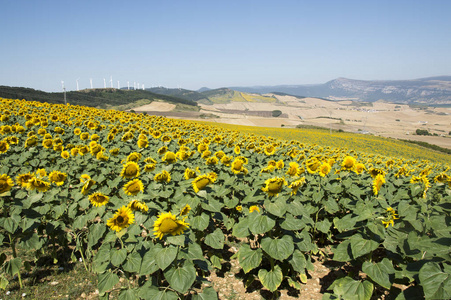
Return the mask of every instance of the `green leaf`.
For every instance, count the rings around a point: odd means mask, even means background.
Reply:
[[[142,258],[138,252],[131,252],[127,257],[125,264],[123,265],[123,269],[128,272],[132,273],[136,273],[139,272],[141,265]]]
[[[18,223],[14,220],[11,218],[6,218],[3,224],[3,228],[7,231],[13,235],[18,227]]]
[[[351,260],[352,260],[352,254],[350,246],[350,240],[346,240],[342,242],[333,250],[334,255],[333,258],[333,260],[341,262],[347,262]]]
[[[127,249],[122,249],[116,250],[118,249],[112,249],[110,253],[111,257],[111,262],[114,266],[118,267],[124,262],[127,257]]]
[[[232,235],[239,238],[243,238],[247,237],[250,233],[249,228],[249,219],[247,218],[243,218],[241,221],[233,226]]]
[[[276,291],[277,289],[280,285],[283,279],[283,274],[281,269],[277,264],[274,268],[274,270],[268,271],[264,269],[260,269],[258,273],[258,277],[263,286],[272,292]]]
[[[107,228],[104,223],[95,223],[89,227],[88,242],[88,246],[93,246],[97,244],[97,243],[101,241],[101,239]]]
[[[39,237],[37,233],[32,233],[34,234],[29,234],[25,236],[23,236],[20,240],[19,245],[25,249],[28,250],[36,249],[40,249],[42,247],[43,241],[40,241]]]
[[[192,299],[195,300],[218,300],[217,292],[211,287],[206,287],[202,292],[192,296]]]
[[[301,273],[305,271],[306,265],[306,261],[305,257],[301,251],[297,250],[295,250],[292,255],[292,257],[289,261],[289,262],[293,268],[293,270],[299,273]]]
[[[350,240],[352,254],[354,258],[357,258],[361,256],[371,252],[378,248],[379,244],[379,243],[373,240],[369,240],[365,239],[358,235],[354,235]]]
[[[390,278],[390,274],[394,274],[395,270],[392,265],[391,261],[386,258],[384,258],[381,262],[373,264],[373,263],[367,261],[363,263],[362,267],[362,271],[368,275],[371,279],[386,289],[390,289],[392,285]]]
[[[167,290],[162,290],[164,291],[160,291],[155,295],[148,298],[146,299],[153,300],[178,300],[179,298],[177,294],[175,292]]]
[[[249,229],[254,235],[266,233],[274,227],[276,223],[275,220],[272,219],[265,215],[261,215],[257,213],[254,212],[250,215],[249,220]]]
[[[20,272],[20,268],[22,264],[21,258],[17,257],[6,262],[4,266],[5,272],[5,273],[11,275],[9,276],[13,276],[16,274]]]
[[[188,263],[185,261],[184,265],[181,267],[172,266],[174,267],[168,269],[164,272],[164,276],[169,283],[172,288],[180,293],[185,294],[195,281],[196,275],[196,271],[193,265]]]
[[[347,215],[340,219],[338,218],[337,217],[333,219],[333,222],[338,231],[341,232],[347,231],[353,229],[357,221],[357,219],[350,214]]]
[[[9,282],[3,275],[2,273],[0,276],[0,288],[3,290],[5,290],[9,283]]]
[[[178,235],[176,236],[167,236],[166,241],[167,243],[175,245],[184,246],[185,244],[185,236],[183,235]]]
[[[238,252],[238,258],[240,265],[245,273],[247,273],[251,270],[258,267],[260,265],[262,258],[263,254],[261,249],[257,248],[256,250],[252,250],[249,245],[243,244],[240,248]]]
[[[432,262],[428,262],[420,269],[419,274],[420,283],[423,288],[426,298],[431,299],[451,299],[451,266],[445,265],[448,269],[446,273],[443,271],[438,263]]]
[[[205,244],[206,244],[215,249],[223,249],[225,240],[224,234],[221,229],[217,228],[214,232],[207,235],[205,239]]]
[[[287,210],[287,208],[286,201],[282,199],[277,199],[276,201],[272,202],[270,200],[266,200],[264,204],[267,211],[273,215],[277,216],[278,217],[283,217]]]
[[[97,286],[99,290],[100,295],[101,294],[110,290],[119,282],[119,278],[116,274],[109,271],[108,271],[98,275],[98,284]]]
[[[316,224],[316,228],[320,231],[327,234],[329,231],[330,227],[332,223],[327,219],[324,219]]]
[[[158,265],[161,270],[164,270],[176,259],[177,255],[177,248],[173,246],[169,246],[169,247],[164,248],[159,251],[156,256],[157,262]]]
[[[134,290],[132,289],[125,289],[124,291],[123,289],[119,295],[118,300],[134,300],[138,299],[138,298]]]
[[[141,266],[140,268],[139,275],[147,275],[152,274],[157,271],[159,267],[157,263],[157,255],[162,249],[162,248],[159,244],[155,246],[150,248],[145,254],[142,260]]]
[[[288,235],[284,235],[281,239],[272,239],[268,237],[262,239],[261,244],[262,249],[273,258],[282,261],[286,259],[293,253],[294,249],[294,245],[292,237]]]
[[[193,230],[194,229],[201,231],[204,231],[208,226],[210,221],[210,217],[208,214],[204,213],[203,213],[199,216],[195,216],[192,220],[190,224],[190,226]]]
[[[333,289],[334,293],[339,296],[340,296],[344,299],[357,300],[370,300],[372,295],[373,289],[373,284],[367,280],[363,282],[354,280],[349,277],[346,277],[335,280],[329,289]]]
[[[295,230],[302,230],[306,225],[304,221],[302,219],[296,218],[290,213],[287,213],[284,220],[280,225],[282,229],[294,231]]]

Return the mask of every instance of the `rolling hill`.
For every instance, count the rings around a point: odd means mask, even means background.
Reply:
[[[78,91],[71,91],[66,93],[66,98],[68,103],[75,105],[103,108],[128,108],[138,101],[142,102],[163,101],[176,104],[183,104],[191,106],[197,106],[197,102],[168,95],[162,95],[143,90],[123,90],[110,88],[104,89],[89,89]],[[57,104],[64,104],[64,97],[63,93],[49,93],[42,91],[29,88],[18,87],[0,86],[0,97],[14,99],[23,99],[31,101],[36,101]]]

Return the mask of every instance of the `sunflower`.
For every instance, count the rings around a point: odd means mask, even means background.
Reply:
[[[297,175],[298,174],[298,170],[299,166],[296,162],[290,162],[289,164],[289,168],[286,173],[288,175],[292,176],[292,177]]]
[[[127,207],[134,211],[138,210],[142,212],[147,212],[149,208],[148,207],[143,201],[138,200],[134,199],[135,200],[130,201]]]
[[[131,160],[124,165],[122,170],[120,174],[121,177],[130,179],[131,178],[138,177],[140,174],[139,169],[139,165]]]
[[[79,128],[75,128],[74,131],[74,135],[80,135],[81,133],[81,129]]]
[[[379,174],[378,174],[373,181],[373,191],[374,195],[378,195],[378,191],[379,192],[382,185],[383,184],[385,183],[385,177],[383,175]]]
[[[62,151],[61,153],[61,157],[64,159],[68,159],[70,156],[69,152],[67,151]],[[76,149],[77,148],[72,148],[71,151],[72,153],[72,149]]]
[[[280,170],[284,168],[284,164],[283,160],[279,160],[276,164],[276,165],[275,167]]]
[[[264,153],[268,156],[273,155],[275,153],[276,149],[272,144],[265,146],[264,149]]]
[[[142,139],[138,139],[138,140],[137,144],[139,148],[147,148],[149,144],[150,143],[146,140]]]
[[[148,157],[144,159],[144,162],[148,164],[156,164],[157,162],[156,160],[151,157]]]
[[[236,145],[234,149],[234,153],[238,155],[238,153],[239,155],[241,150],[239,145]]]
[[[356,162],[356,159],[351,156],[346,156],[343,160],[342,164],[341,165],[343,170],[353,170],[355,166]]]
[[[176,157],[181,160],[185,160],[189,158],[191,153],[189,152],[183,151],[179,151],[176,153]]]
[[[131,224],[135,223],[134,222],[135,217],[130,208],[123,206],[113,215],[113,217],[107,220],[107,225],[113,230],[118,232],[127,227]]]
[[[88,192],[96,182],[94,180],[90,179],[89,179],[83,184],[81,192],[84,195],[86,195]]]
[[[199,153],[203,153],[203,152],[208,150],[209,148],[208,144],[206,144],[202,143],[198,145],[197,148],[197,149]]]
[[[38,138],[36,137],[38,136],[33,135],[26,139],[24,147],[26,148],[29,147],[33,147],[37,145]]]
[[[5,141],[0,141],[0,154],[6,153],[9,148],[9,144]]]
[[[260,208],[258,206],[254,205],[249,208],[249,213],[251,213],[255,211],[260,212]]]
[[[247,172],[248,172],[246,168],[244,168],[245,161],[239,158],[237,158],[232,162],[231,169],[234,174],[237,174],[242,173],[247,174]]]
[[[288,187],[292,189],[291,194],[292,195],[296,195],[300,187],[302,187],[305,183],[306,182],[305,177],[302,177],[298,179],[291,183]]]
[[[217,157],[215,156],[213,156],[206,159],[206,164],[209,165],[216,165],[218,162],[219,161]]]
[[[120,149],[119,148],[116,148],[109,150],[109,153],[114,156],[117,156],[119,153]]]
[[[87,140],[89,137],[89,133],[87,132],[82,132],[84,133],[80,133],[79,136],[81,140]]]
[[[6,174],[2,174],[1,176],[0,174],[0,194],[2,194],[10,190],[14,185],[14,183],[12,179]]]
[[[145,173],[146,172],[151,172],[155,169],[156,165],[151,163],[147,164],[146,164],[143,169]]]
[[[205,174],[197,177],[192,181],[192,185],[195,192],[197,193],[201,190],[205,189],[206,186],[214,182],[211,177],[212,176],[206,175]]]
[[[144,190],[144,187],[142,181],[138,179],[133,179],[135,180],[130,181],[124,185],[123,189],[126,194],[130,196],[135,196],[140,192]]]
[[[171,212],[167,213],[160,213],[157,220],[154,223],[154,235],[161,240],[165,235],[170,234],[174,236],[182,234],[190,225],[183,220],[177,219],[176,215],[172,215]]]
[[[262,173],[270,173],[274,171],[275,167],[273,166],[268,166],[264,168],[259,172]]]
[[[49,180],[54,183],[58,186],[59,186],[63,185],[67,177],[67,174],[59,171],[54,171],[50,172],[48,178],[49,176]]]
[[[283,185],[287,185],[286,179],[278,177],[274,177],[274,178],[267,179],[265,182],[266,185],[263,189],[262,187],[262,191],[266,192],[269,196],[276,196],[281,192]]]
[[[166,153],[165,151],[164,157],[162,159],[163,162],[170,164],[175,163],[177,160],[176,154],[175,153],[171,151],[167,151]]]
[[[365,165],[361,163],[357,163],[355,166],[355,173],[359,174],[363,173],[364,169],[365,171],[366,169]]]
[[[331,166],[327,163],[323,163],[319,168],[319,174],[321,177],[325,177],[331,170]]]
[[[188,205],[186,205],[182,208],[180,212],[180,216],[184,216],[188,214],[191,209],[190,205],[186,204]]]
[[[185,180],[190,180],[188,179],[194,178],[196,177],[196,173],[195,170],[194,170],[187,168],[186,169],[184,173],[184,176]]]
[[[45,169],[43,168],[39,169],[36,171],[36,173],[40,178],[46,177],[47,175],[47,173]]]
[[[38,178],[34,177],[28,181],[27,185],[27,189],[32,190],[37,190],[43,192],[47,191],[50,187],[50,183],[42,180]]]
[[[80,181],[81,183],[85,183],[86,181],[91,179],[91,177],[87,174],[82,174],[80,177]]]
[[[167,146],[163,146],[161,147],[157,150],[157,152],[160,156],[161,155],[165,154],[168,150],[168,147]]]
[[[385,176],[385,172],[381,169],[378,169],[373,167],[368,170],[368,172],[371,176],[373,178],[377,177],[377,175],[380,175]]]
[[[222,150],[219,151],[215,152],[215,154],[214,154],[218,159],[222,159],[223,156],[224,158],[225,154]]]
[[[158,182],[165,182],[169,183],[171,179],[170,173],[165,170],[162,170],[162,171],[154,176],[154,180]]]
[[[240,205],[238,205],[238,207],[237,205],[235,209],[239,212],[243,211],[242,210],[242,206]]]
[[[319,171],[320,170],[318,170],[322,163],[315,158],[309,158],[305,163],[307,171],[311,174],[313,174]]]
[[[137,152],[133,152],[131,153],[127,156],[127,160],[125,161],[130,162],[136,162],[140,160],[142,156],[142,154]]]
[[[30,173],[20,174],[16,177],[16,183],[22,187],[25,188],[27,187],[27,184],[33,177],[34,179],[34,175],[33,174],[29,172]]]
[[[89,197],[90,202],[95,206],[98,207],[105,205],[109,202],[109,197],[100,192],[96,192],[92,194]]]
[[[232,160],[233,157],[232,156],[228,156],[226,155],[221,158],[221,163],[222,163],[226,166],[230,166],[230,164]]]

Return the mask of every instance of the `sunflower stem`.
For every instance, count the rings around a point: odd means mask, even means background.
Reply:
[[[9,235],[10,243],[12,250],[14,259],[15,258],[17,258],[17,254],[15,246],[15,241],[10,232]],[[20,288],[21,289],[23,288],[23,284],[22,283],[20,269],[19,270],[17,274]]]

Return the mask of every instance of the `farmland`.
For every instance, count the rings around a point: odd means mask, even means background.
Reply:
[[[97,276],[97,288],[101,299],[218,299],[218,292],[207,278],[232,262],[237,263],[237,276],[246,288],[259,282],[262,296],[277,298],[282,290],[290,289],[302,299],[302,288],[315,272],[315,262],[331,263],[343,273],[325,288],[323,299],[368,299],[388,295],[402,299],[412,299],[412,295],[433,299],[451,298],[450,218],[451,208],[451,182],[449,156],[421,151],[413,145],[372,137],[352,138],[350,133],[332,136],[329,131],[265,129],[170,119],[163,117],[70,105],[62,105],[1,98],[0,148],[0,239],[5,253],[0,254],[2,267],[0,286],[4,289],[14,285],[20,291],[25,272],[36,267],[36,261],[44,255],[50,255],[55,266],[63,262],[57,253],[62,249],[67,253],[67,261],[81,261],[86,271]],[[22,257],[19,250],[34,254]]]

